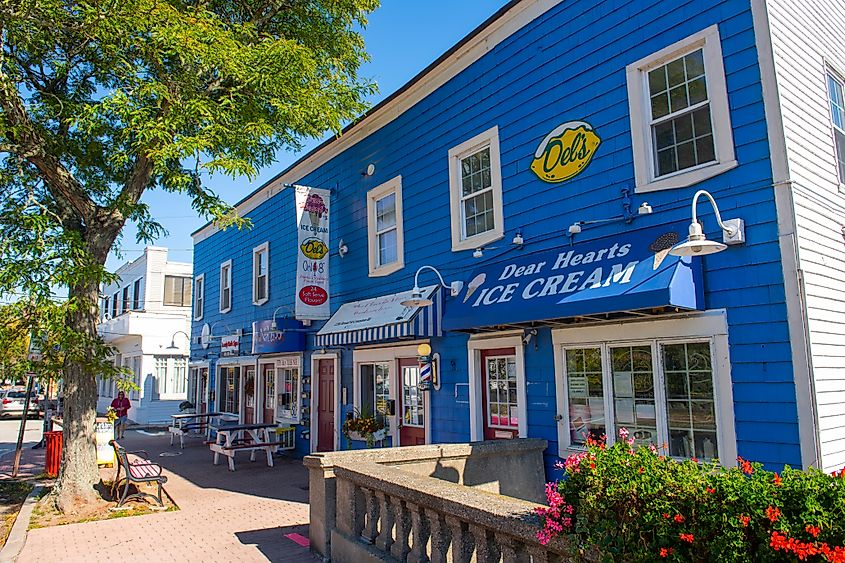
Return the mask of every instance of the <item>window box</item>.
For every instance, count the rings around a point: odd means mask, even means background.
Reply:
[[[379,442],[387,438],[388,428],[383,428],[371,434],[363,434],[357,431],[350,431],[346,434],[349,439],[354,441]]]

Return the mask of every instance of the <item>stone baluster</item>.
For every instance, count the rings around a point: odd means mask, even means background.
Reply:
[[[414,563],[421,563],[428,560],[427,551],[427,547],[430,534],[430,528],[426,512],[422,507],[416,504],[408,502],[406,503],[411,516],[412,534],[412,548],[408,557],[408,561]]]
[[[523,544],[510,536],[499,533],[495,533],[495,539],[496,543],[501,553],[502,559],[502,563],[529,563],[530,558]]]
[[[398,559],[404,561],[410,552],[409,538],[411,530],[411,525],[409,512],[404,501],[398,498],[392,498],[393,510],[393,514],[395,521],[395,540],[391,548],[391,554]]]
[[[376,547],[383,552],[389,553],[394,542],[393,538],[394,514],[391,499],[381,491],[374,492],[380,508],[380,530],[375,542]]]
[[[538,563],[551,563],[549,553],[543,546],[535,545],[529,545],[527,548],[528,553],[530,556],[532,561]]]
[[[426,512],[428,519],[430,529],[431,547],[431,554],[430,558],[433,563],[446,563],[449,548],[451,541],[451,534],[444,517],[440,514],[427,509]]]
[[[453,563],[467,563],[471,560],[474,549],[474,542],[467,525],[459,519],[453,516],[446,516],[445,520],[450,532],[451,540],[451,559]]]
[[[469,528],[472,535],[475,541],[476,559],[477,563],[498,563],[500,554],[498,549],[490,534],[488,535],[487,529],[481,526],[472,524]]]
[[[362,538],[368,543],[373,544],[378,533],[379,507],[374,493],[371,489],[365,488],[361,488],[365,503],[366,519],[362,534]]]
[[[364,526],[365,505],[362,493],[358,487],[353,482],[343,479],[338,478],[336,481],[337,486],[336,493],[336,518],[338,529],[349,537],[355,537],[360,536]]]

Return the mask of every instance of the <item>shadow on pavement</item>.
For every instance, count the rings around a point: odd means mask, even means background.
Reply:
[[[237,532],[235,535],[242,544],[253,545],[272,563],[290,563],[306,561],[320,561],[317,557],[310,553],[309,548],[298,543],[287,536],[293,534],[303,538],[308,538],[308,525],[301,525]]]

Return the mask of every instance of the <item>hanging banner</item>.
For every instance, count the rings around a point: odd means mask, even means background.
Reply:
[[[323,320],[330,318],[329,285],[328,281],[329,253],[329,218],[330,190],[323,189],[294,185],[296,202],[298,233],[295,318],[303,320]]]

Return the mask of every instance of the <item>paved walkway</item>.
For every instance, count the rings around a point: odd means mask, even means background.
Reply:
[[[151,458],[163,466],[168,479],[165,489],[180,507],[178,511],[32,530],[18,559],[20,563],[53,561],[74,562],[106,561],[111,560],[201,562],[284,562],[317,561],[308,550],[286,536],[293,533],[308,538],[308,473],[297,460],[275,458],[275,467],[271,468],[261,461],[249,462],[249,453],[240,452],[236,460],[236,472],[229,473],[225,461],[214,467],[208,447],[195,438],[182,450],[169,446],[168,434],[152,435],[130,431],[124,441],[129,450],[146,449]]]

